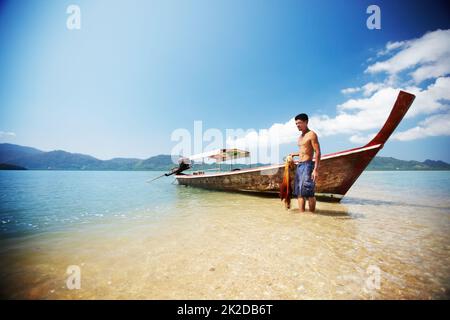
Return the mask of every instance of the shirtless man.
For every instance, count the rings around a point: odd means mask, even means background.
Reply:
[[[313,213],[315,210],[316,205],[315,190],[315,183],[317,179],[319,170],[321,152],[317,134],[308,128],[308,116],[303,113],[295,116],[295,122],[298,129],[302,133],[298,140],[298,144],[300,152],[291,154],[292,157],[299,156],[299,163],[296,170],[294,185],[293,195],[298,198],[299,208],[300,212],[304,212],[306,199],[308,199],[309,209]],[[314,156],[314,163],[313,160],[313,154]]]

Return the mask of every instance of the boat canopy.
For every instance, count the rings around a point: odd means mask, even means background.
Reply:
[[[204,158],[216,160],[216,162],[221,162],[233,159],[243,158],[250,157],[250,153],[251,152],[234,148],[233,148],[231,149],[218,149],[211,151],[195,155],[188,157],[188,159],[192,161],[204,159],[206,159]]]

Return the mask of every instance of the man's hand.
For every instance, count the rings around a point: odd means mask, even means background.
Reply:
[[[316,169],[314,169],[312,173],[312,179],[315,183],[318,176],[318,173]]]

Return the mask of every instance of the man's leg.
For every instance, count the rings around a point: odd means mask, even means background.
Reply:
[[[306,203],[304,198],[300,196],[298,197],[299,211],[301,212],[305,212],[305,205]]]
[[[311,212],[315,212],[316,204],[316,198],[314,197],[309,197],[308,199],[309,209]]]

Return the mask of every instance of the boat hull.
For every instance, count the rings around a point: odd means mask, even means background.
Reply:
[[[278,195],[284,172],[284,164],[275,165],[229,172],[200,175],[177,175],[176,178],[180,185],[216,190],[230,191],[274,195]],[[320,165],[320,173],[316,183],[316,196],[319,200],[339,202],[364,170],[372,159],[381,148],[381,144],[369,148],[365,148],[353,151],[343,155],[336,156],[322,157]],[[295,168],[290,170],[292,188],[295,174]]]
[[[384,125],[375,137],[365,146],[331,154],[321,157],[319,173],[316,183],[316,197],[321,200],[339,202],[383,146],[400,122],[408,110],[414,100],[415,96],[401,90]],[[193,174],[182,174],[175,176],[180,185],[204,188],[206,189],[278,195],[283,178],[284,170],[284,164],[278,164],[270,166],[227,172],[197,175]],[[293,184],[295,173],[295,168],[291,168],[289,181]]]

